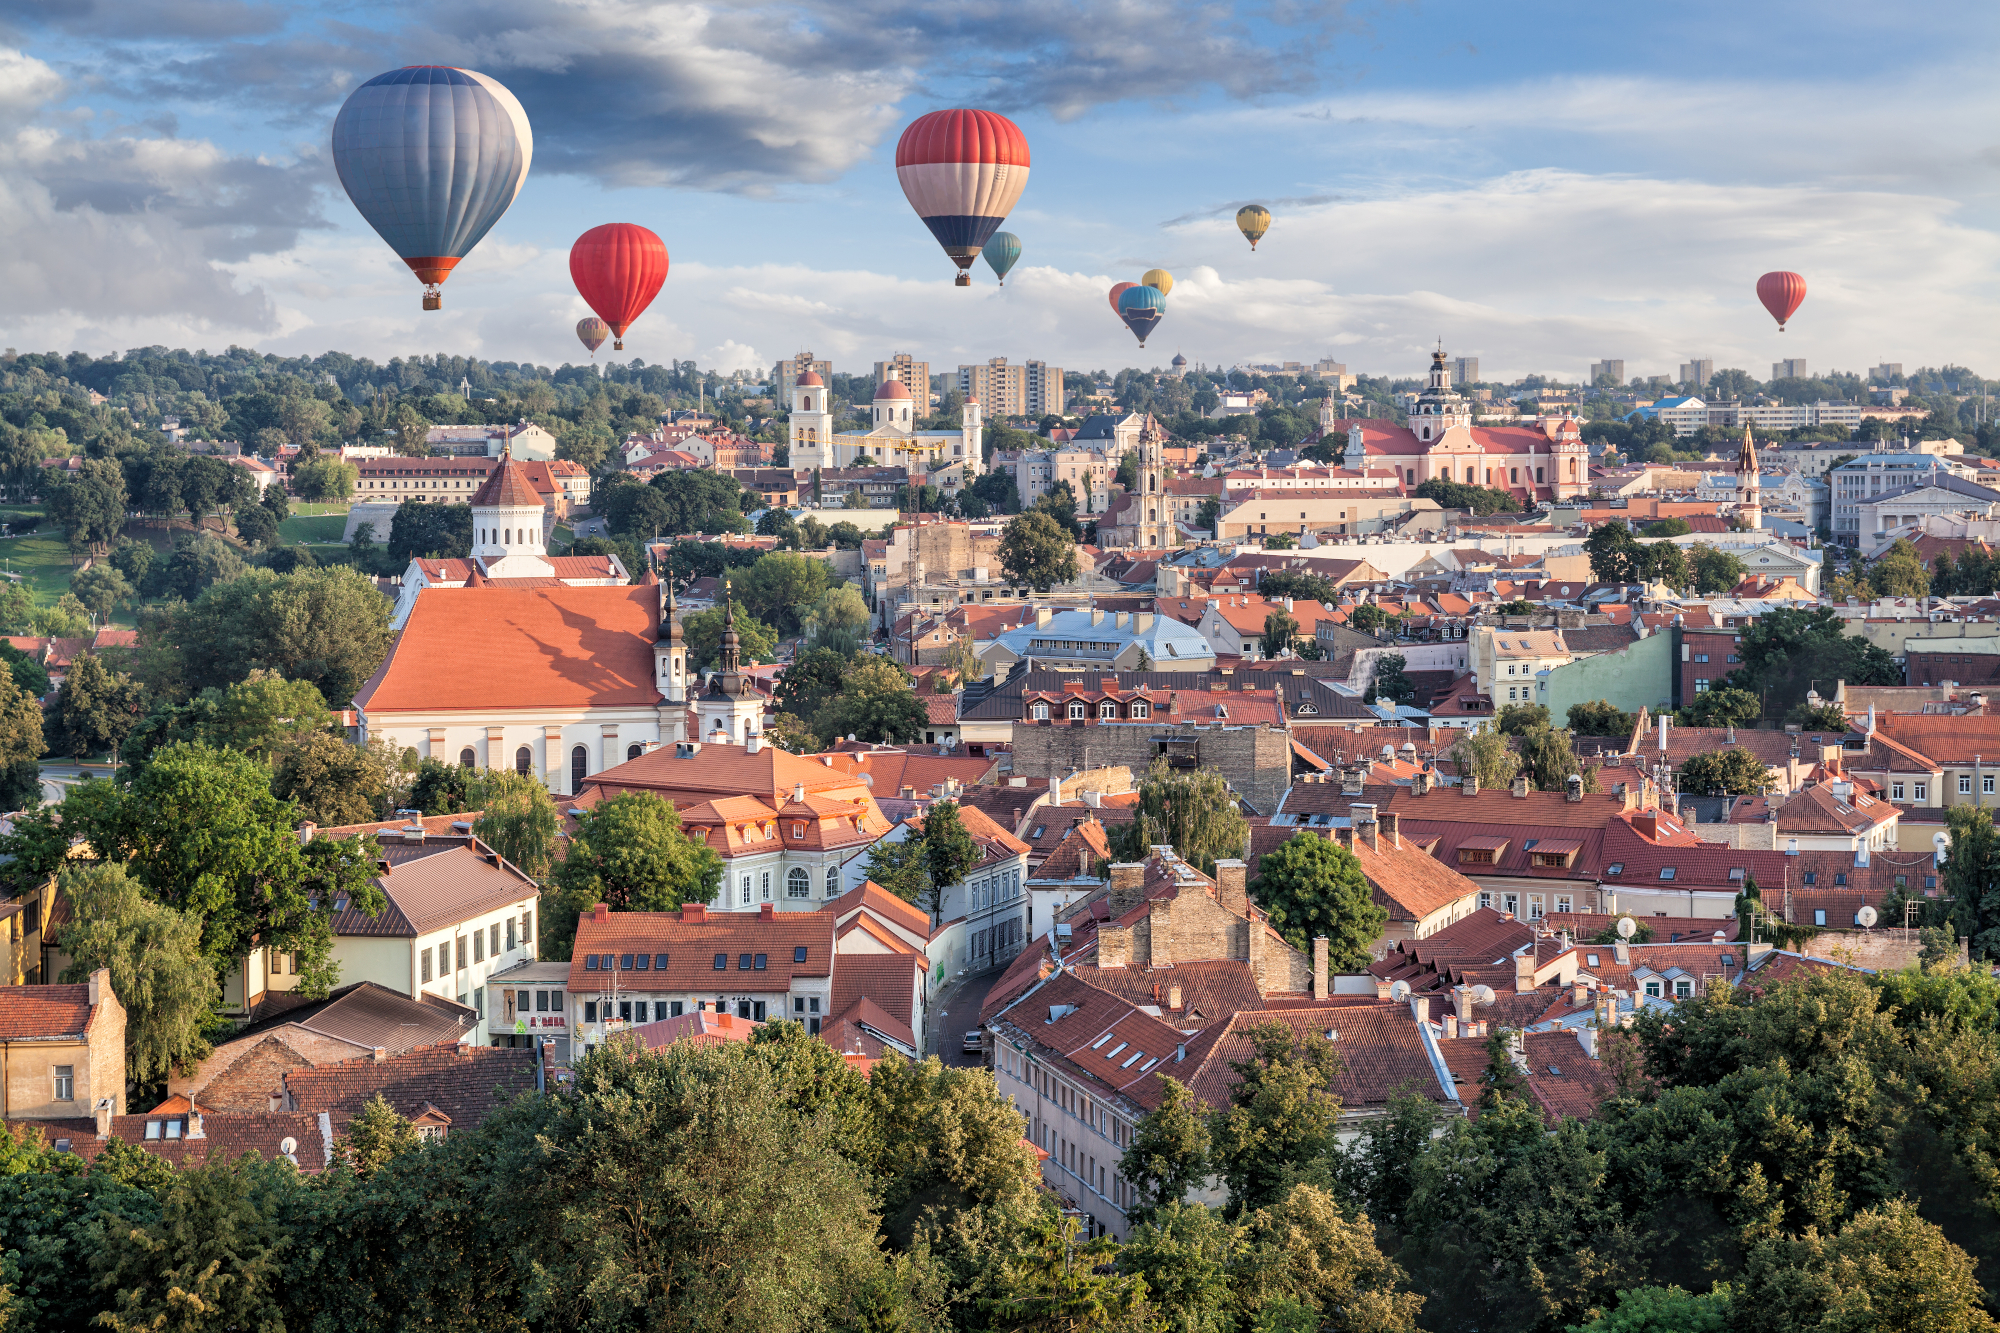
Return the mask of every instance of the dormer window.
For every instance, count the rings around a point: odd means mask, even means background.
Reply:
[[[1032,705],[1031,712],[1032,719],[1036,721],[1045,721],[1049,719],[1049,705],[1044,702],[1038,702]]]
[[[1130,706],[1130,716],[1135,719],[1144,719],[1148,717],[1150,711],[1149,704],[1142,700],[1136,700]]]
[[[1071,701],[1068,710],[1068,716],[1070,720],[1079,721],[1085,720],[1087,713],[1087,706],[1081,701]]]
[[[1115,702],[1107,700],[1100,703],[1098,710],[1098,715],[1101,720],[1116,720],[1119,708]]]

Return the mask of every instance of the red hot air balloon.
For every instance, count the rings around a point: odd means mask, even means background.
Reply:
[[[914,121],[901,136],[896,151],[896,173],[910,203],[960,270],[954,285],[970,286],[967,270],[1019,199],[1030,174],[1030,150],[1024,135],[1010,119],[992,112],[972,108],[932,112]]]
[[[1109,291],[1109,301],[1115,315],[1120,313],[1119,300],[1123,293],[1139,284],[1127,281],[1114,285]]]
[[[1806,284],[1801,275],[1792,272],[1774,271],[1761,276],[1757,283],[1757,294],[1761,302],[1778,323],[1780,332],[1799,307],[1806,295]]]
[[[623,334],[659,293],[669,269],[669,255],[659,236],[644,227],[628,223],[600,225],[583,234],[571,247],[570,269],[574,283],[588,305],[608,324],[615,338],[614,349],[623,350]]]

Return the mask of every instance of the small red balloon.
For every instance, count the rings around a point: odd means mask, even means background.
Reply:
[[[1757,294],[1762,304],[1777,321],[1781,332],[1806,296],[1806,282],[1797,272],[1775,271],[1761,275],[1757,283]]]
[[[1119,313],[1119,299],[1123,293],[1139,284],[1127,281],[1115,285],[1109,291],[1109,301],[1114,314]]]
[[[659,293],[669,270],[668,252],[661,239],[647,228],[631,223],[601,224],[582,235],[571,247],[570,269],[574,283],[588,305],[609,325],[616,339],[614,349],[623,350],[622,335]]]

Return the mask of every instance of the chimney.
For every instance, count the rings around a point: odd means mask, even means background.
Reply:
[[[593,920],[599,923],[608,922],[610,910],[606,903],[598,902],[593,906]]]
[[[1410,1003],[1412,1015],[1416,1022],[1420,1024],[1428,1022],[1429,1016],[1429,997],[1425,995],[1416,995],[1411,997]]]
[[[303,821],[298,825],[297,832],[298,840],[302,846],[309,843],[313,840],[317,827],[312,821]]]
[[[1525,773],[1517,773],[1512,783],[1512,796],[1516,799],[1526,799],[1530,789],[1529,780]]]
[[[1479,784],[1475,775],[1467,774],[1461,778],[1461,791],[1464,796],[1475,797],[1479,794]]]
[[[379,1063],[385,1061],[387,1055],[386,1048],[377,1046],[372,1049],[372,1061]]]
[[[705,904],[697,903],[684,903],[680,910],[682,924],[705,922]]]
[[[88,979],[88,1000],[90,1005],[94,1007],[104,1002],[105,998],[113,993],[110,982],[110,972],[108,968],[99,968],[90,973]]]
[[[766,902],[760,905],[759,912],[759,919],[766,921],[774,920],[774,904]]]
[[[1579,1009],[1586,1007],[1588,1003],[1588,988],[1587,983],[1580,979],[1573,982],[1571,1002],[1572,1007]]]
[[[1328,937],[1322,935],[1314,938],[1312,944],[1313,994],[1316,999],[1323,1000],[1328,999],[1328,958],[1329,942]]]
[[[1515,969],[1515,989],[1517,993],[1526,993],[1535,989],[1535,956],[1532,946],[1514,955]]]
[[[805,799],[805,791],[803,781],[795,784],[793,795],[793,801],[803,803]]]
[[[1866,729],[1868,734],[1872,736],[1876,730],[1876,705],[1870,701],[1867,713]]]
[[[1417,796],[1427,795],[1431,787],[1432,775],[1429,767],[1423,767],[1414,775],[1411,787],[1412,795]]]
[[[1248,918],[1249,912],[1247,897],[1247,864],[1239,859],[1217,860],[1215,873],[1219,901],[1224,910],[1235,916]]]
[[[1581,802],[1584,794],[1583,789],[1583,780],[1580,774],[1572,773],[1567,778],[1565,783],[1566,801],[1573,802]]]
[[[1375,805],[1367,803],[1353,803],[1350,808],[1350,821],[1356,841],[1365,840],[1370,849],[1379,851],[1377,809]]]
[[[1631,959],[1629,942],[1621,938],[1614,943],[1614,956],[1618,964],[1622,966],[1630,966]]]
[[[1168,991],[1167,1007],[1170,1012],[1179,1012],[1182,1008],[1182,988],[1178,983],[1174,983],[1169,986]]]
[[[1098,934],[1098,966],[1102,969],[1123,968],[1130,963],[1130,928],[1110,921],[1100,923]]]
[[[1376,980],[1376,997],[1378,1001],[1388,1001],[1391,997],[1392,982],[1385,978],[1378,978]]]
[[[1455,1014],[1447,1013],[1442,1017],[1443,1036],[1447,1039],[1455,1039],[1458,1034],[1458,1020]]]
[[[1115,863],[1110,867],[1108,905],[1113,916],[1121,916],[1144,899],[1145,864],[1137,862],[1123,863]]]
[[[1400,851],[1401,845],[1399,826],[1399,816],[1393,812],[1378,812],[1377,821],[1382,835],[1389,839],[1393,848]]]
[[[96,1138],[101,1141],[111,1137],[115,1108],[114,1100],[110,1098],[101,1098],[96,1101],[94,1108]]]
[[[193,1109],[191,1103],[191,1108],[186,1118],[186,1127],[185,1138],[190,1139],[205,1139],[205,1134],[201,1113]]]

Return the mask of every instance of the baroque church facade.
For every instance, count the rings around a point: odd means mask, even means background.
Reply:
[[[976,397],[966,401],[959,431],[919,430],[915,423],[926,415],[907,387],[895,379],[878,384],[870,409],[870,429],[860,432],[836,432],[829,390],[816,372],[807,372],[794,382],[789,430],[791,466],[796,470],[850,468],[864,455],[875,463],[906,466],[914,477],[962,463],[973,472],[983,466],[983,410]]]

